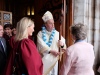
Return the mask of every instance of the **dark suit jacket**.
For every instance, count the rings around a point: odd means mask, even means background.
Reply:
[[[4,50],[2,50],[1,46],[0,48],[0,75],[1,75],[5,67],[7,56],[7,51],[6,42],[4,38],[0,38],[0,39],[2,42],[4,46]]]

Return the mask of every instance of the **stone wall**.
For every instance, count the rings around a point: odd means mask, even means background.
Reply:
[[[100,0],[73,0],[73,23],[84,23],[82,24],[87,25],[88,29],[88,33],[87,42],[91,43],[94,47],[95,59],[94,67],[95,66],[99,63],[100,63],[100,47],[99,49],[100,43],[99,44],[100,40]]]

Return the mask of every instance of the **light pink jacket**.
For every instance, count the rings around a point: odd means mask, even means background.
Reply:
[[[93,46],[91,44],[84,42],[86,41],[80,41],[82,42],[78,42],[69,47],[68,46],[68,50],[66,50],[66,55],[65,60],[62,66],[60,71],[60,75],[94,75],[93,69],[94,57],[95,59],[94,55]]]

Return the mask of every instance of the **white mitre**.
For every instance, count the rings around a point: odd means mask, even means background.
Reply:
[[[43,16],[42,18],[44,22],[46,22],[51,19],[53,19],[53,16],[51,12],[49,11],[47,11]]]

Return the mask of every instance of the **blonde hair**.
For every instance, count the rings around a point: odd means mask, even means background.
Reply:
[[[23,17],[17,24],[16,30],[15,41],[19,41],[25,38],[28,38],[28,33],[27,28],[33,24],[35,23],[30,19],[27,17]]]

